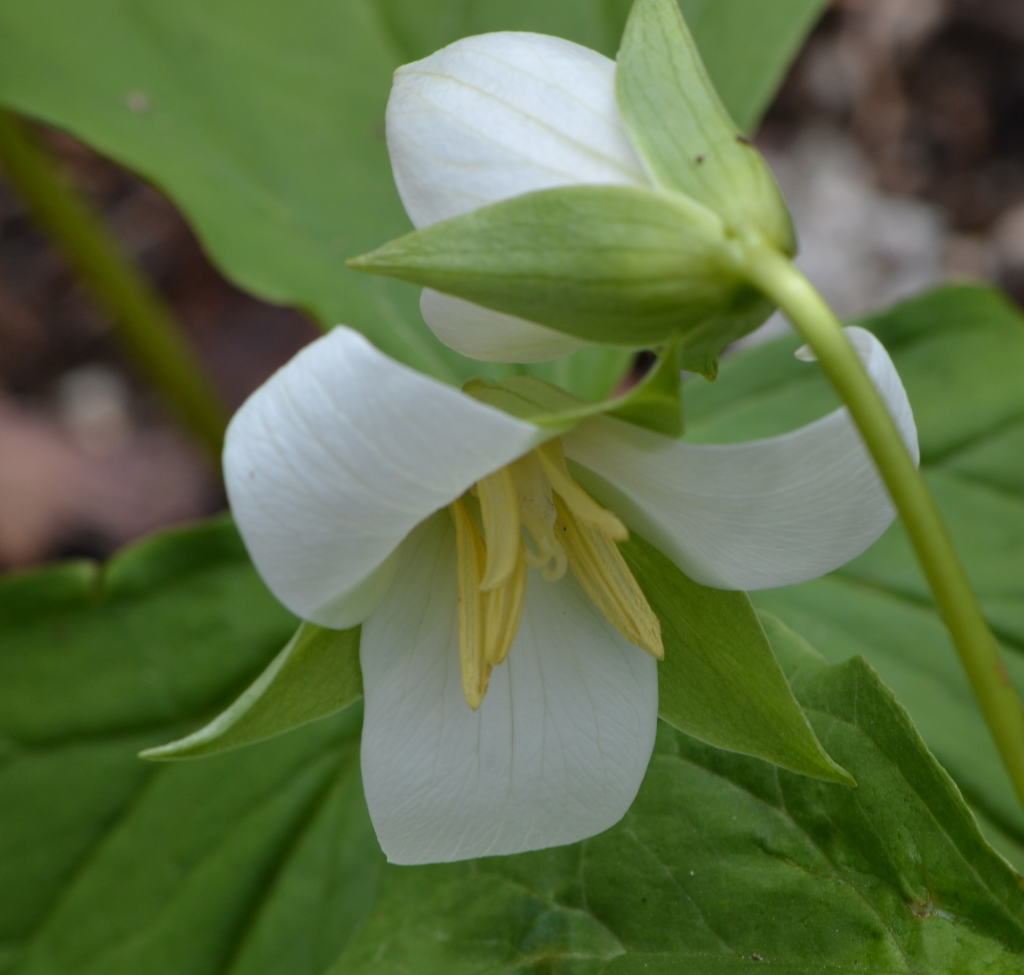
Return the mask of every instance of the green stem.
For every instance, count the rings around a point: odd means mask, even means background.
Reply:
[[[92,206],[64,180],[56,162],[20,119],[0,108],[0,162],[9,181],[85,283],[112,317],[114,333],[138,369],[158,389],[185,425],[209,451],[218,470],[228,412],[200,360],[184,340],[173,317],[156,291],[134,264]]]
[[[773,251],[759,250],[751,253],[747,269],[754,284],[781,307],[816,355],[821,367],[849,410],[885,482],[906,529],[1021,802],[1024,806],[1024,710],[999,655],[997,645],[984,617],[935,504],[882,399],[843,332],[840,322],[808,280],[785,257]]]

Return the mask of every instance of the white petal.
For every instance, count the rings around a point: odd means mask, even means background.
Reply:
[[[322,625],[343,628],[362,622],[384,595],[395,567],[387,559],[414,526],[467,490],[476,480],[527,452],[546,436],[533,425],[508,416],[386,357],[356,331],[340,326],[302,351],[249,398],[229,424],[224,456],[225,479],[232,510],[257,569],[277,597],[298,616]]]
[[[570,574],[558,583],[547,583],[531,568],[521,628],[504,664],[492,671],[488,693],[477,713],[470,710],[462,695],[458,655],[456,560],[451,522],[443,513],[419,528],[403,547],[395,585],[378,611],[363,626],[360,655],[366,699],[362,748],[363,779],[370,814],[383,849],[391,862],[409,864],[508,854],[574,842],[610,827],[624,815],[639,788],[653,747],[657,709],[656,661],[624,640],[603,617]]]
[[[676,442],[608,418],[589,420],[563,439],[566,455],[580,466],[580,482],[697,582],[720,588],[753,590],[794,584],[824,575],[861,553],[877,539],[896,516],[892,502],[845,408],[841,408],[813,423],[782,436],[732,445],[697,445]],[[910,405],[893,364],[882,345],[865,330],[852,328],[846,330],[892,413],[914,459],[918,460],[917,436]]]
[[[468,37],[396,71],[386,115],[387,143],[398,190],[410,218],[417,229],[520,194],[575,183],[635,185],[651,185],[628,138],[616,104],[614,62],[589,49],[558,38],[538,34],[505,32]]]
[[[587,347],[590,343],[520,318],[488,309],[456,297],[425,288],[421,297],[421,310],[426,323],[441,342],[470,358],[491,362],[527,363],[547,361]]]

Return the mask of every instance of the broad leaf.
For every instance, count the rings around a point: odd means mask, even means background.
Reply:
[[[746,593],[711,589],[691,581],[663,555],[635,534],[621,550],[660,622],[666,658],[659,663],[659,716],[672,726],[717,747],[762,758],[787,769],[821,779],[855,785],[848,773],[831,760],[816,738],[791,691]]]
[[[383,137],[383,116],[393,70],[462,36],[494,30],[528,30],[564,36],[614,56],[628,11],[628,0],[533,0],[512,4],[495,0],[383,0],[339,3],[316,0],[296,6],[269,0],[179,0],[170,6],[157,0],[37,0],[4,4],[0,12],[0,102],[69,131],[162,188],[185,213],[215,261],[235,283],[267,299],[309,309],[324,326],[342,322],[361,329],[388,354],[457,383],[488,370],[442,349],[421,321],[414,287],[360,276],[344,266],[344,259],[406,232],[408,223],[395,192]],[[731,111],[742,126],[752,128],[823,0],[793,0],[753,5],[747,0],[687,0],[685,11],[695,19],[695,36]]]
[[[985,845],[956,788],[923,747],[902,709],[860,660],[829,668],[782,625],[766,617],[769,635],[813,727],[834,759],[856,775],[858,789],[821,782],[705,745],[665,726],[637,802],[619,826],[583,844],[516,857],[425,868],[388,867],[378,851],[362,798],[357,751],[359,707],[263,743],[200,762],[157,765],[137,761],[135,750],[200,717],[237,690],[293,625],[258,583],[228,526],[216,526],[147,543],[113,565],[114,587],[88,566],[70,565],[9,583],[1,604],[9,624],[0,653],[0,721],[8,746],[0,779],[0,971],[22,975],[310,975],[405,972],[736,972],[760,959],[787,973],[1006,972],[1019,970],[1024,949],[1024,899],[1014,873]]]
[[[121,553],[102,571],[90,563],[76,563],[0,582],[0,742],[0,972],[19,966],[29,935],[43,925],[59,898],[100,844],[107,843],[127,809],[154,783],[154,766],[136,759],[138,749],[178,736],[228,703],[293,633],[295,622],[271,597],[251,567],[234,527],[221,521],[179,535],[163,536]],[[152,797],[153,811],[182,829],[168,853],[187,873],[185,839],[194,840],[200,854],[209,849],[213,833],[235,815],[225,807],[212,818],[186,791],[161,809],[159,796]],[[93,936],[101,940],[137,923],[138,913],[119,914],[109,898],[122,887],[118,877],[92,905]],[[273,771],[232,784],[242,810],[275,783]],[[155,892],[175,882],[179,869],[164,873],[149,863]],[[273,757],[253,758],[255,770],[273,765]],[[131,906],[144,914],[154,904],[150,897]],[[190,810],[194,820],[178,819],[177,812]],[[249,905],[252,892],[246,891],[240,903]],[[256,861],[243,869],[260,873]],[[45,953],[37,964],[46,971]]]
[[[1024,440],[1024,317],[998,293],[978,286],[948,286],[858,323],[873,330],[889,350],[908,392],[918,426],[923,469],[989,619],[1004,646],[1004,661],[1018,688],[1024,691],[1024,471],[1021,448]],[[931,604],[931,597],[901,528],[897,523],[871,550],[830,577],[793,588],[754,594],[755,605],[778,614],[834,662],[862,653],[907,707],[928,743],[993,829],[993,840],[1008,836],[1013,844],[1024,844],[1024,817],[947,634]],[[726,362],[719,383],[686,385],[689,437],[704,441],[724,441],[771,435],[798,426],[836,405],[835,397],[817,369],[792,358],[799,341],[789,337]]]
[[[230,707],[204,727],[182,739],[144,751],[139,757],[160,760],[192,758],[206,756],[263,740],[331,715],[360,699],[363,693],[359,659],[360,628],[339,631],[326,629],[304,621],[292,638],[254,682]]]

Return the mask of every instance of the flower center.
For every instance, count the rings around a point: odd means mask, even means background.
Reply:
[[[504,662],[518,630],[525,598],[527,565],[537,568],[546,581],[557,582],[569,567],[602,613],[625,638],[659,659],[664,657],[660,625],[616,544],[629,538],[622,521],[594,501],[571,477],[558,438],[477,482],[471,491],[479,501],[479,524],[461,497],[449,506],[457,536],[460,657],[464,697],[472,709],[478,708],[486,692],[492,668]]]

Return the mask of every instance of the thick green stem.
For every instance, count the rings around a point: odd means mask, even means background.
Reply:
[[[0,163],[12,187],[23,198],[32,213],[112,318],[114,333],[139,371],[157,388],[188,429],[202,442],[218,467],[228,412],[201,362],[182,337],[174,319],[155,289],[135,266],[93,207],[63,179],[55,161],[20,119],[0,109]]]
[[[803,274],[777,252],[761,250],[752,252],[748,270],[754,284],[780,306],[815,353],[822,368],[848,408],[886,484],[917,555],[1019,797],[1024,806],[1024,710],[1002,662],[996,644],[926,484],[912,460],[883,401],[844,334],[836,316]]]

